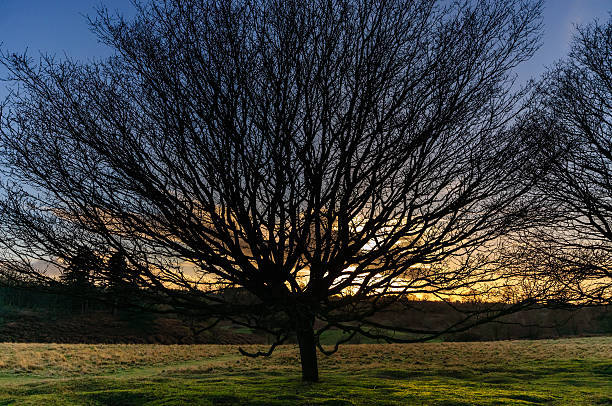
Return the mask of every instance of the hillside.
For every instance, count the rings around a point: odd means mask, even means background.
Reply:
[[[181,318],[175,315],[163,315],[91,306],[86,310],[61,307],[5,305],[0,307],[0,342],[85,343],[212,344],[246,344],[267,343],[266,336],[250,329],[223,323],[209,331],[197,332],[203,324]],[[503,318],[501,323],[492,323],[476,327],[464,332],[440,337],[441,341],[483,341],[517,339],[537,339],[596,335],[612,335],[612,306],[572,310],[542,309],[517,313]],[[416,302],[410,308],[392,310],[379,314],[374,317],[397,326],[416,328],[432,328],[451,323],[455,314],[440,302]],[[321,336],[324,343],[331,344],[341,332],[332,330]],[[353,343],[371,343],[375,341],[358,336],[353,339]],[[407,334],[402,338],[411,338]]]

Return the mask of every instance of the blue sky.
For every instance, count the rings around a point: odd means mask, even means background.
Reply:
[[[3,50],[23,52],[27,47],[31,56],[37,56],[40,51],[62,56],[64,53],[76,59],[85,59],[93,57],[102,57],[110,54],[110,50],[98,43],[94,35],[89,32],[89,28],[84,15],[92,15],[96,6],[102,3],[112,10],[116,10],[131,15],[134,10],[129,0],[0,0],[0,42]],[[524,82],[531,77],[538,77],[544,70],[545,66],[549,66],[568,52],[568,45],[572,35],[574,24],[588,22],[595,18],[605,21],[612,10],[612,0],[547,0],[544,13],[545,30],[542,47],[532,59],[518,70],[520,81]],[[5,94],[4,85],[0,83],[0,97]],[[0,79],[7,73],[0,67]]]
[[[18,51],[28,49],[32,55],[36,55],[40,51],[59,54],[66,53],[77,58],[84,58],[108,55],[109,51],[97,42],[95,36],[91,33],[85,15],[95,16],[95,7],[102,3],[111,10],[117,10],[123,13],[133,13],[133,8],[129,0],[0,0],[0,40],[5,50]]]
[[[550,66],[557,60],[566,56],[574,31],[575,24],[582,24],[590,22],[595,19],[605,22],[609,17],[612,10],[612,0],[546,0],[544,12],[544,33],[542,46],[532,59],[517,70],[521,80],[525,81],[531,77],[536,77],[545,71],[545,66]]]

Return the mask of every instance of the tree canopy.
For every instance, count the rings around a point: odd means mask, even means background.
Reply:
[[[566,297],[586,303],[609,303],[612,296],[612,275],[610,267],[612,260],[612,19],[602,23],[597,21],[579,27],[573,41],[570,55],[548,71],[537,87],[538,106],[534,111],[534,122],[539,123],[531,129],[544,135],[551,141],[545,145],[544,150],[554,164],[538,188],[541,194],[547,199],[555,220],[544,227],[537,228],[528,234],[525,245],[530,247],[531,255],[537,259],[538,264],[531,263],[550,275],[555,274],[557,279],[566,286]]]
[[[168,0],[138,4],[138,15],[131,21],[103,10],[90,22],[99,39],[116,50],[112,58],[84,63],[44,56],[36,63],[27,55],[4,53],[2,60],[16,85],[2,112],[1,155],[7,176],[0,211],[0,237],[5,253],[4,269],[53,280],[53,272],[42,274],[40,262],[61,269],[79,252],[90,249],[103,259],[121,251],[134,283],[153,301],[197,317],[228,320],[265,330],[276,339],[269,352],[293,333],[298,337],[304,380],[318,380],[316,348],[320,334],[330,328],[396,341],[416,341],[460,331],[536,302],[539,290],[525,289],[524,275],[504,266],[496,248],[532,222],[536,201],[528,194],[546,166],[536,140],[524,131],[525,92],[515,87],[512,70],[536,51],[540,33],[541,1],[504,0],[450,2],[425,0],[203,1]],[[386,307],[404,304],[412,294],[448,301],[475,295],[497,302],[474,307],[455,323],[432,330],[408,330],[370,318]]]

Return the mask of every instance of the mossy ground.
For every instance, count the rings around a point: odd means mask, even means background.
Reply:
[[[612,337],[558,340],[489,342],[485,343],[433,343],[398,345],[370,344],[344,346],[332,357],[321,357],[321,383],[304,385],[300,380],[297,348],[285,345],[268,359],[248,359],[238,355],[236,346],[78,345],[31,344],[0,344],[0,405],[235,405],[473,405],[528,404],[575,405],[612,404]]]

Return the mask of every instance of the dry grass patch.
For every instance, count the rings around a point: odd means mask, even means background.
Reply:
[[[39,344],[1,343],[0,348],[0,375],[29,374],[46,377],[108,374],[140,368],[162,368],[164,374],[220,371],[240,374],[248,374],[254,371],[275,374],[296,373],[299,369],[299,354],[296,345],[280,346],[271,357],[254,359],[241,356],[238,352],[238,346],[226,345],[161,345],[139,344]],[[453,343],[385,344],[360,344],[342,346],[332,357],[320,356],[322,374],[336,370],[366,371],[391,367],[400,370],[446,369],[463,368],[494,369],[500,366],[506,368],[510,365],[551,361],[590,360],[612,360],[612,337],[594,337],[558,340]],[[263,346],[247,345],[246,350],[255,351]]]
[[[481,367],[488,365],[509,365],[517,363],[591,359],[596,360],[612,360],[612,337],[592,337],[572,339],[528,341],[471,342],[465,343],[435,343],[347,345],[343,347],[332,357],[321,357],[322,366],[337,365],[342,368],[350,368],[356,370],[378,367],[387,367],[392,363],[395,367],[412,368]]]
[[[198,360],[221,357],[234,352],[230,347],[219,345],[191,345],[187,346],[175,345],[121,344],[102,344],[98,345],[80,344],[44,344],[0,343],[0,374],[31,373],[47,376],[66,376],[86,374],[104,374],[136,367],[171,364],[191,360]]]

